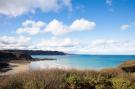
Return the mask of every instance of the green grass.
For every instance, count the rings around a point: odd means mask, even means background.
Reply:
[[[67,70],[51,69],[53,70],[38,71],[34,71],[17,74],[8,76],[1,78],[0,79],[0,89],[135,89],[135,77],[133,73],[125,73],[118,69],[108,69],[100,71],[81,70]],[[117,72],[120,71],[119,73]]]

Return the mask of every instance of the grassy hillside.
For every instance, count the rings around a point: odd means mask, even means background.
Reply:
[[[1,77],[0,89],[135,89],[135,75],[132,73],[119,72],[119,70],[115,69],[109,69],[105,70],[98,72],[100,71],[93,71],[85,70],[81,71],[77,70],[64,70],[52,69],[54,70],[37,71],[22,73],[14,75],[12,75],[5,77]],[[109,72],[112,71],[114,72]]]

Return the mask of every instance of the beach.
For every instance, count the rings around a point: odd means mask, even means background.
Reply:
[[[9,69],[9,70],[5,72],[1,72],[0,75],[0,76],[5,75],[9,75],[18,73],[25,72],[29,71],[29,63],[27,61],[26,63],[20,62],[10,62],[9,65],[10,65],[8,69]]]

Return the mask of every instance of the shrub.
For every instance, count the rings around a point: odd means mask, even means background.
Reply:
[[[12,75],[8,77],[3,80],[1,80],[0,89],[47,89],[45,88],[50,89],[64,89],[65,85],[64,84],[64,79],[65,73],[62,71],[58,71],[58,72],[55,70],[50,70],[46,71],[36,71],[32,72],[24,73],[13,75]]]
[[[54,70],[36,71],[29,71],[29,72],[12,75],[7,76],[3,77],[0,77],[0,89],[135,89],[135,84],[134,86],[135,81],[135,77],[133,74],[129,73],[121,73],[114,76],[113,74],[104,72],[96,71],[90,71],[86,70],[82,71],[74,70],[62,70],[54,69]]]
[[[135,85],[132,83],[130,83],[132,82],[128,80],[123,78],[113,78],[112,80],[113,88],[116,89],[135,89]]]
[[[76,73],[74,74],[72,73],[67,76],[66,76],[65,80],[68,86],[67,87],[71,89],[112,89],[111,83],[109,79],[111,78],[110,75],[103,73],[98,72],[90,71],[85,72],[81,71],[82,72],[84,73],[80,75],[80,73]]]
[[[65,78],[66,84],[67,82],[67,87],[73,89],[75,88],[76,89],[80,83],[81,81],[80,77],[74,74],[70,74],[66,76],[68,77]]]
[[[85,80],[85,82],[90,83],[88,84],[95,87],[95,89],[112,89],[111,86],[110,77],[106,74],[98,73],[100,74],[94,75],[89,75],[84,78]]]

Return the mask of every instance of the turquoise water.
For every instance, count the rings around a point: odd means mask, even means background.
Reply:
[[[96,69],[109,68],[107,67],[111,68],[116,67],[121,63],[128,60],[132,60],[135,59],[135,54],[134,56],[132,55],[32,55],[33,58],[53,58],[58,60],[42,61],[39,63],[40,62],[35,62],[31,63],[31,66],[37,66],[37,67],[41,65],[42,62],[42,67],[47,65],[48,66],[53,66],[54,68],[54,65],[59,66],[66,66],[74,68],[87,69]],[[49,64],[46,64],[47,63]]]

